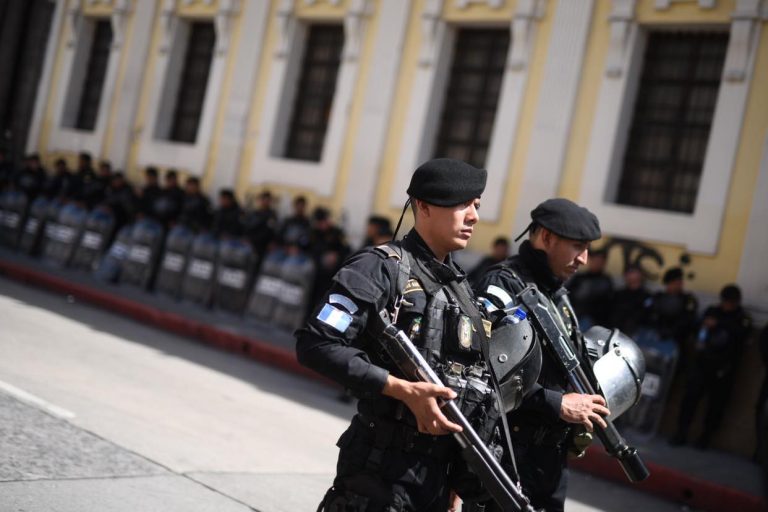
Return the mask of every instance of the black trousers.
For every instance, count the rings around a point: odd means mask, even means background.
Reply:
[[[450,492],[453,487],[449,482],[450,458],[458,454],[458,447],[450,436],[441,436],[435,441],[435,453],[424,453],[425,450],[413,450],[401,439],[390,439],[385,446],[381,446],[382,425],[365,424],[358,415],[336,444],[340,450],[334,487],[330,490],[322,510],[332,512],[444,512],[448,509]],[[427,440],[433,436],[420,436]]]
[[[567,451],[562,443],[557,445],[541,445],[513,443],[518,470],[520,474],[523,491],[530,500],[533,507],[548,512],[562,512],[564,508],[569,474],[567,467]]]
[[[708,403],[701,440],[705,443],[709,441],[719,426],[724,416],[733,385],[733,379],[730,374],[720,375],[715,371],[694,368],[690,371],[684,396],[681,406],[678,422],[678,434],[685,439],[689,427],[693,420],[700,401],[704,398],[708,398]]]

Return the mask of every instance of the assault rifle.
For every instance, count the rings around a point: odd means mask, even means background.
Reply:
[[[566,374],[570,384],[576,392],[583,394],[597,394],[598,384],[592,381],[581,365],[579,359],[572,349],[562,322],[556,320],[553,312],[554,304],[545,298],[540,298],[541,293],[535,286],[527,286],[517,295],[545,336],[543,343],[549,350]],[[605,418],[607,425],[606,429],[594,424],[595,432],[608,453],[616,458],[630,481],[638,482],[647,478],[650,473],[638,453],[636,448],[629,446],[611,421]],[[588,374],[593,377],[592,372]]]
[[[462,455],[469,466],[478,476],[485,488],[505,512],[535,512],[528,500],[495,458],[453,400],[446,400],[442,409],[447,418],[462,427],[462,432],[453,433],[462,451]],[[440,385],[444,385],[405,333],[391,322],[388,312],[384,310],[379,315],[382,321],[383,345],[388,355],[408,379]]]

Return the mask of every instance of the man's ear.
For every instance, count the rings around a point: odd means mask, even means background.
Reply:
[[[416,209],[422,213],[425,217],[429,217],[430,215],[430,211],[429,204],[424,201],[418,199],[414,199],[415,205],[416,205]]]
[[[552,242],[554,237],[552,232],[544,227],[540,227],[540,236],[543,244],[545,248],[549,248]]]

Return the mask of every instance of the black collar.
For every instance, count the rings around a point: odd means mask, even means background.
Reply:
[[[455,281],[459,283],[466,279],[466,275],[463,270],[456,265],[453,261],[450,252],[446,257],[445,262],[440,262],[423,239],[414,228],[407,233],[403,239],[403,246],[411,253],[426,272],[434,278],[434,280],[442,284],[446,284]]]
[[[525,240],[521,245],[519,249],[519,255],[523,262],[533,275],[534,280],[537,286],[544,291],[551,293],[557,290],[563,286],[563,281],[553,274],[549,266],[548,260],[546,252],[533,247],[529,240]]]

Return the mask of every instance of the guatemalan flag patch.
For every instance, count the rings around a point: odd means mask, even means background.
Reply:
[[[343,311],[328,303],[327,302],[317,316],[317,319],[341,333],[343,333],[347,330],[351,323],[353,318],[350,314]]]

